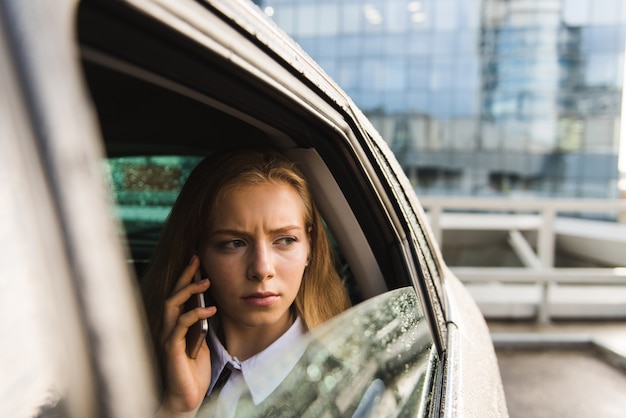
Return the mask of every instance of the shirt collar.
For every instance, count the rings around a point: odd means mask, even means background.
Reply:
[[[266,349],[242,362],[230,355],[215,334],[213,327],[209,327],[209,339],[211,350],[212,377],[209,392],[210,394],[216,381],[224,367],[228,366],[241,372],[255,404],[259,404],[274,391],[292,370],[306,349],[306,344],[296,344],[306,332],[300,318],[297,318],[289,329]]]

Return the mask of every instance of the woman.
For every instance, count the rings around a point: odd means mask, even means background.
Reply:
[[[232,414],[235,380],[245,381],[256,404],[269,394],[267,387],[255,387],[254,370],[263,370],[263,362],[287,352],[292,340],[347,308],[349,304],[347,293],[335,269],[328,238],[304,177],[294,164],[276,151],[235,151],[215,154],[202,161],[193,171],[181,192],[166,223],[152,262],[141,283],[157,354],[163,369],[164,395],[159,416],[194,416],[206,395],[219,390],[218,377],[231,374],[219,395],[219,407]],[[194,360],[187,355],[185,335],[191,325],[204,318],[210,318],[210,334]],[[209,306],[185,312],[184,306],[191,296],[205,291]],[[205,280],[196,283],[192,279],[199,268]],[[272,368],[289,370],[294,360],[282,367],[272,363]]]

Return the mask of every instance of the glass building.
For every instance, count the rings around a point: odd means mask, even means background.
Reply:
[[[503,196],[516,195],[585,198],[616,198],[619,194],[617,186],[626,19],[626,2],[616,0],[256,0],[257,4],[281,27],[298,42],[351,97],[370,119],[391,147],[420,194],[490,195]]]

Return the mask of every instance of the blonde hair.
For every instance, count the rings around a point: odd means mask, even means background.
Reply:
[[[350,304],[348,294],[336,270],[331,246],[320,215],[314,204],[308,184],[296,165],[277,151],[241,150],[214,154],[201,161],[191,174],[182,189],[165,224],[151,261],[141,282],[141,287],[150,327],[158,358],[162,359],[160,340],[163,324],[164,301],[171,293],[177,280],[194,253],[202,244],[215,202],[224,191],[234,188],[268,184],[288,184],[297,192],[303,202],[305,227],[310,228],[310,261],[305,270],[300,288],[294,303],[294,308],[307,329],[311,329],[346,309]]]

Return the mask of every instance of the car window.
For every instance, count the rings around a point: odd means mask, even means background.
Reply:
[[[131,36],[139,28],[126,28],[123,44],[112,46],[87,24],[81,27],[87,47],[83,49],[84,69],[98,114],[109,159],[108,165],[119,218],[131,251],[133,264],[140,276],[151,255],[165,220],[187,175],[200,157],[183,153],[206,155],[218,149],[269,146],[279,149],[299,164],[310,180],[318,204],[326,203],[323,213],[356,275],[346,282],[353,301],[362,302],[311,333],[301,365],[268,401],[265,415],[276,415],[289,403],[290,417],[296,407],[305,416],[333,416],[350,414],[380,416],[389,410],[393,416],[428,410],[431,389],[439,387],[431,379],[438,362],[430,327],[424,318],[429,296],[417,298],[414,287],[403,288],[416,280],[398,236],[367,169],[359,140],[349,120],[344,121],[334,107],[327,108],[318,100],[314,109],[279,89],[253,77],[241,77],[241,69],[232,68],[232,61],[203,54],[195,57],[196,46],[174,47],[180,39],[172,35],[170,42],[156,45],[150,33],[137,33],[136,39]],[[159,54],[144,54],[146,43]],[[313,401],[299,393],[316,396]],[[129,44],[135,45],[136,50],[126,50]],[[338,271],[344,274],[347,262]],[[112,54],[118,47],[123,53]]]
[[[265,401],[246,416],[382,416],[423,415],[428,411],[434,373],[438,363],[438,357],[428,323],[413,287],[406,287],[390,291],[364,301],[354,297],[354,283],[350,280],[345,280],[353,301],[360,301],[355,306],[309,333],[291,353],[303,353],[294,368],[283,382]],[[111,157],[106,162],[113,197],[116,203],[115,213],[123,228],[122,235],[126,237],[132,256],[132,262],[139,276],[148,263],[161,229],[182,186],[195,166],[204,157],[187,155],[145,155],[141,156]],[[338,255],[339,264],[337,268],[344,278],[352,276],[331,234],[331,240]],[[200,416],[212,416],[213,405],[207,405]]]
[[[245,412],[244,416],[300,417],[349,416],[357,417],[414,416],[425,416],[428,410],[432,378],[437,365],[437,357],[429,329],[412,286],[387,292],[357,305],[312,331],[300,343],[300,347],[293,347],[292,353],[304,352],[295,366],[274,392],[262,403]],[[213,417],[213,404],[203,405],[198,417]]]
[[[360,302],[342,314],[309,333],[301,342],[302,349],[294,348],[293,353],[304,353],[288,376],[266,401],[252,411],[250,416],[346,416],[401,416],[405,413],[425,415],[428,408],[438,357],[430,329],[413,287],[405,287],[390,291],[364,301],[352,297]],[[113,197],[116,203],[114,211],[123,228],[122,235],[126,237],[132,256],[132,262],[139,276],[149,261],[162,227],[183,185],[193,169],[204,157],[195,155],[137,155],[108,158],[106,162]],[[349,274],[349,268],[341,256],[337,268],[344,278]],[[211,405],[206,405],[205,416],[211,416]],[[341,254],[331,233],[331,240],[337,253]],[[346,280],[349,291],[353,295],[351,281]]]

